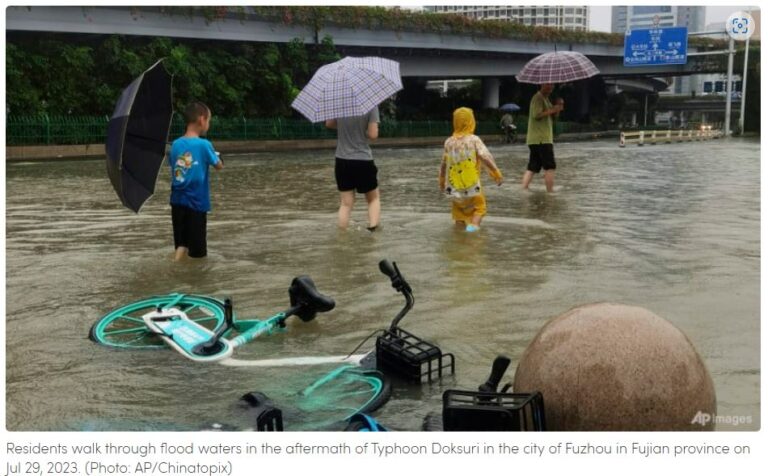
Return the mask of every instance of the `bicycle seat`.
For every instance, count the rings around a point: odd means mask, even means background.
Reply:
[[[335,306],[335,301],[330,297],[322,294],[317,290],[314,281],[308,276],[300,276],[294,278],[289,289],[290,303],[291,307],[300,307],[295,313],[302,321],[307,322],[313,320],[318,312],[326,312],[332,310]]]

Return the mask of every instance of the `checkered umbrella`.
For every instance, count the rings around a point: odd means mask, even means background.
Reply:
[[[317,122],[344,117],[351,117],[364,115],[390,96],[402,88],[398,62],[377,57],[346,57],[341,60],[321,67],[292,103],[292,107],[312,122]]]
[[[569,82],[588,78],[599,74],[599,70],[587,57],[580,53],[571,51],[545,53],[538,56],[527,63],[516,77],[517,82],[539,84],[552,84]]]

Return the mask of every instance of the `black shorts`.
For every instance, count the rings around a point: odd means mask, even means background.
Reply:
[[[171,204],[174,242],[174,248],[184,247],[188,248],[188,256],[195,258],[201,258],[207,256],[207,242],[206,238],[207,220],[207,213],[194,210],[185,206]]]
[[[528,170],[534,173],[539,173],[542,168],[545,170],[552,170],[556,169],[556,165],[554,155],[553,144],[529,144],[530,154],[527,169]]]
[[[348,191],[355,190],[359,193],[366,193],[378,188],[377,174],[378,170],[375,164],[372,160],[353,160],[336,158],[335,165],[335,175],[337,186],[339,191]]]

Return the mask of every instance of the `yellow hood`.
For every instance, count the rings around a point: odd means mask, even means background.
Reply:
[[[473,134],[476,126],[473,111],[469,108],[463,107],[455,110],[453,114],[453,127],[454,129],[453,136],[460,137]]]

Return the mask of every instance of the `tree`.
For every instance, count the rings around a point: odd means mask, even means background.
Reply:
[[[190,100],[200,100],[208,104],[219,116],[286,116],[295,114],[289,105],[318,67],[339,57],[331,38],[326,36],[319,44],[306,45],[299,38],[286,44],[264,43],[198,42],[166,38],[128,37],[118,35],[85,37],[62,34],[13,34],[8,35],[6,49],[7,113],[19,115],[46,113],[53,115],[110,115],[120,91],[142,72],[157,61],[164,58],[164,65],[174,77],[174,107],[180,111]]]

